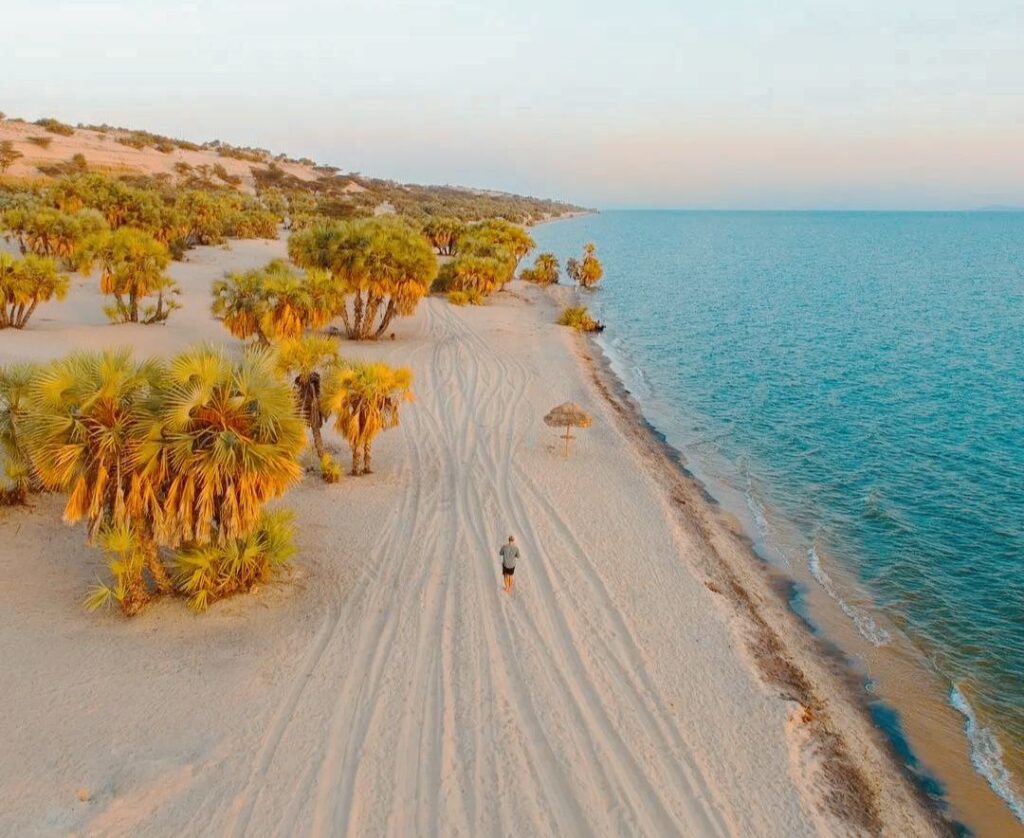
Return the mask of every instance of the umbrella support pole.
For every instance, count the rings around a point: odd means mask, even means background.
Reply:
[[[569,457],[570,445],[570,440],[573,439],[570,430],[571,426],[566,426],[566,431],[564,436],[565,442],[565,457]]]

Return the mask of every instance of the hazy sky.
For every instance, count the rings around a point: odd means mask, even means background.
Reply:
[[[753,0],[477,0],[349,0],[345,2],[110,0],[2,0],[4,44],[0,52],[0,109],[11,115],[118,124],[185,137],[258,145],[373,175],[412,181],[484,186],[568,199],[596,206],[737,207],[957,207],[1024,203],[1024,1],[864,0],[854,3]]]

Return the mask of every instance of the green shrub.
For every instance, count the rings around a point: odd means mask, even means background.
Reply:
[[[328,454],[324,453],[320,460],[321,475],[324,482],[330,484],[338,483],[342,475],[341,465]]]
[[[583,332],[591,332],[600,331],[604,328],[600,323],[592,318],[589,314],[586,306],[569,306],[564,309],[558,320],[558,324],[576,329]]]
[[[449,292],[447,296],[450,303],[457,306],[472,305],[482,305],[483,301],[483,296],[477,289],[467,289],[465,290],[453,290]]]
[[[61,122],[53,118],[43,118],[34,123],[49,132],[63,136],[70,136],[74,134],[75,129],[71,126]]]
[[[279,510],[265,513],[257,528],[247,535],[229,540],[223,544],[214,543],[182,550],[174,559],[175,584],[178,590],[188,598],[190,606],[197,610],[205,610],[211,602],[244,590],[253,590],[258,584],[268,581],[276,571],[288,564],[295,551],[293,515],[290,511]]]
[[[45,149],[51,145],[52,141],[52,137],[38,136],[30,136],[26,140],[32,144]]]
[[[143,149],[149,145],[149,141],[146,135],[134,132],[126,136],[118,137],[116,141],[120,144],[139,150]]]

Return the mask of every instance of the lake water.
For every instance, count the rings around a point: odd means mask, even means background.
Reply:
[[[580,294],[607,327],[600,339],[616,370],[647,415],[715,494],[741,499],[760,553],[794,574],[810,592],[834,604],[838,616],[871,648],[910,644],[968,737],[974,767],[1022,821],[1024,817],[1024,388],[1024,213],[785,213],[637,211],[605,213],[541,226],[532,231],[540,250],[553,250],[562,262],[593,240],[607,272],[599,291]]]

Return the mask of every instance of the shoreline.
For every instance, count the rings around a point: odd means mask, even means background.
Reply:
[[[783,565],[763,554],[748,521],[714,494],[720,487],[706,483],[686,464],[686,457],[644,413],[639,401],[613,367],[613,361],[596,335],[586,335],[578,352],[605,398],[624,414],[660,466],[676,473],[716,522],[743,545],[749,564],[758,572],[780,607],[774,614],[789,623],[798,641],[801,634],[827,663],[882,748],[925,803],[949,829],[968,829],[979,834],[1024,834],[1015,807],[993,783],[1005,781],[1001,775],[991,776],[992,764],[978,764],[978,733],[973,711],[956,684],[947,685],[919,659],[920,653],[883,612],[872,612],[881,624],[871,626],[887,639],[879,644],[851,620],[865,615],[849,612],[822,568],[810,566],[805,573],[787,561]],[[839,578],[844,570],[830,566],[829,572]],[[856,583],[843,578],[842,590]],[[1007,770],[1002,762],[997,762],[996,772]],[[986,751],[979,758],[992,759]]]
[[[806,539],[800,529],[786,519],[787,498],[778,496],[778,487],[753,485],[742,464],[704,451],[696,428],[713,421],[710,417],[680,415],[670,407],[676,403],[665,392],[655,393],[625,334],[614,328],[601,335],[585,338],[585,353],[613,399],[627,398],[637,421],[661,453],[746,546],[750,559],[769,577],[787,614],[795,615],[802,631],[814,637],[843,671],[850,696],[861,708],[905,773],[945,818],[980,835],[1022,834],[1019,781],[1020,751],[972,708],[973,698],[955,679],[948,681],[931,666],[926,649],[918,646],[890,611],[876,604],[870,593],[829,550],[827,539]],[[596,238],[593,222],[585,220],[583,229],[544,238],[548,245]],[[569,293],[556,297],[561,304],[574,304]],[[698,446],[691,451],[688,444],[695,436]],[[628,305],[621,313],[629,320]]]
[[[800,705],[790,720],[807,728],[808,738],[801,746],[826,757],[825,773],[835,795],[829,802],[839,817],[850,819],[877,812],[858,824],[872,833],[884,831],[886,815],[911,799],[937,834],[954,834],[958,827],[928,794],[885,732],[872,719],[863,685],[841,649],[811,633],[812,626],[788,604],[794,581],[758,555],[752,539],[684,463],[682,455],[647,418],[611,365],[611,361],[593,336],[579,334],[576,348],[577,359],[618,420],[621,432],[633,443],[650,471],[655,474],[682,526],[697,530],[719,565],[694,566],[709,587],[745,625],[746,653],[766,684],[780,689],[780,698]]]

